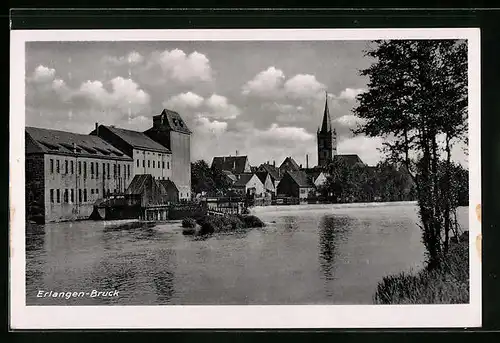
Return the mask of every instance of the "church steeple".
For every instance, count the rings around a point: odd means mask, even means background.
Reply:
[[[333,159],[333,156],[336,155],[337,151],[336,132],[335,128],[332,128],[332,124],[328,106],[328,95],[325,91],[326,95],[325,104],[321,128],[317,131],[318,157],[318,166],[323,167],[327,166]]]
[[[328,106],[328,95],[326,91],[325,92],[325,97],[326,95],[325,101],[325,105],[323,117],[322,124],[320,131],[320,132],[325,133],[330,132],[331,130],[331,119]]]

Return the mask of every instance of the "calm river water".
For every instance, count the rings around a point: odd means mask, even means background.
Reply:
[[[109,228],[117,223],[88,221],[45,225],[42,233],[31,236],[27,243],[26,289],[28,305],[102,305],[106,304],[131,305],[180,304],[184,305],[261,304],[269,305],[288,304],[370,304],[378,282],[386,275],[421,267],[425,255],[417,220],[416,206],[412,203],[394,203],[390,204],[314,205],[255,208],[253,212],[268,224],[265,228],[236,233],[217,235],[204,239],[183,236],[179,221],[160,225],[151,229],[115,230]],[[118,297],[38,298],[39,291],[88,292],[93,291],[119,291]],[[460,208],[459,219],[464,229],[468,229],[468,208]]]

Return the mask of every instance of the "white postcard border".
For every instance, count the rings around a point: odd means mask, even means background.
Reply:
[[[239,328],[243,329],[290,328],[384,328],[477,327],[481,325],[481,259],[480,250],[481,224],[476,215],[476,207],[481,204],[480,109],[480,31],[476,28],[451,28],[417,29],[308,29],[267,30],[261,29],[239,30],[11,30],[10,125],[10,206],[9,210],[10,230],[10,323],[12,329],[146,329],[213,328],[224,329]],[[347,305],[239,306],[26,306],[25,287],[25,176],[24,153],[25,101],[25,43],[31,41],[150,41],[223,40],[228,41],[273,40],[279,41],[314,40],[372,40],[377,39],[468,39],[469,93],[469,161],[470,181],[469,226],[470,248],[470,303],[459,305]]]

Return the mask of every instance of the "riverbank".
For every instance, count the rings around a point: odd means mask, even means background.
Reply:
[[[379,282],[373,301],[377,304],[446,304],[469,303],[469,244],[467,239],[456,242],[453,242],[450,246],[449,254],[447,262],[442,269],[435,271],[421,270],[416,273],[402,273],[385,277]]]

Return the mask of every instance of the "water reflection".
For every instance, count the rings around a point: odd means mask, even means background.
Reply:
[[[151,276],[157,297],[157,303],[160,304],[169,303],[175,293],[174,282],[174,273],[172,269],[174,261],[174,251],[170,250],[159,250],[150,261],[149,267],[151,268]]]
[[[297,216],[284,216],[283,219],[283,226],[284,230],[288,232],[292,232],[296,231],[299,227],[297,220],[298,219]]]
[[[334,272],[336,264],[337,251],[340,244],[345,243],[351,230],[350,222],[353,220],[348,217],[324,216],[321,220],[319,226],[319,263],[324,277],[326,281],[334,280]]]

